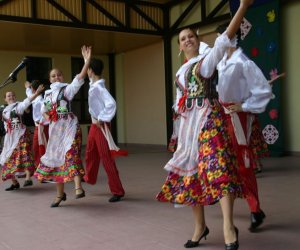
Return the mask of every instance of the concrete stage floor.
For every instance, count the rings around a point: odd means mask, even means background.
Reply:
[[[117,164],[126,194],[122,201],[114,204],[107,202],[111,195],[108,188],[106,174],[101,166],[97,182],[94,186],[83,183],[86,194],[86,198],[74,200],[74,188],[73,183],[66,184],[67,201],[61,203],[61,207],[55,208],[48,207],[56,195],[54,184],[41,184],[34,181],[34,186],[8,192],[3,190],[12,183],[9,181],[0,183],[0,250],[131,250],[171,250],[184,249],[183,244],[191,237],[193,230],[193,221],[191,208],[174,208],[171,204],[159,203],[155,199],[167,174],[162,167],[172,155],[161,148],[139,147],[128,148],[130,156],[117,158]],[[258,177],[261,205],[267,216],[265,222],[257,233],[250,233],[247,229],[249,225],[249,212],[246,202],[240,199],[235,202],[235,223],[240,232],[240,250],[295,250],[300,249],[300,197],[298,193],[300,189],[300,157],[282,157],[280,158],[268,158],[263,160],[264,168],[262,173]],[[197,249],[215,250],[224,249],[221,208],[217,205],[206,207],[206,220],[210,233]],[[23,186],[23,180],[19,181]]]

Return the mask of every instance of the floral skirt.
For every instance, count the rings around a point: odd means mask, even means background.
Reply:
[[[67,183],[65,182],[73,181],[74,177],[79,175],[82,176],[85,174],[84,169],[82,165],[81,156],[82,134],[80,126],[78,126],[75,137],[70,150],[66,154],[65,158],[65,162],[63,166],[53,168],[47,166],[42,163],[40,163],[34,175],[38,181],[42,182],[46,182]]]
[[[199,155],[198,172],[191,176],[181,176],[172,172],[170,172],[161,190],[156,197],[158,201],[192,206],[197,205],[211,205],[216,203],[223,197],[231,193],[235,197],[243,197],[242,187],[237,172],[237,162],[235,154],[233,150],[231,139],[227,130],[227,123],[225,115],[221,106],[219,105],[214,105],[208,115],[207,120],[198,137]]]
[[[12,154],[7,160],[2,167],[1,175],[3,181],[13,178],[16,176],[20,175],[20,177],[26,175],[24,174],[26,170],[33,174],[35,170],[35,166],[32,153],[31,150],[31,143],[30,139],[31,137],[30,132],[27,128],[24,134],[20,139],[17,145]]]
[[[263,136],[261,127],[259,121],[258,117],[256,114],[253,122],[252,125],[252,130],[250,140],[250,148],[252,149],[253,153],[253,157],[256,159],[265,157],[269,156],[268,146]]]

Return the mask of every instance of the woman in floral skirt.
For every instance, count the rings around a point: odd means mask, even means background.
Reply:
[[[83,46],[81,49],[85,63],[81,71],[73,80],[71,84],[64,83],[62,72],[57,69],[51,69],[49,76],[50,84],[50,89],[45,92],[45,102],[42,108],[42,113],[50,120],[49,131],[49,139],[45,153],[41,158],[41,162],[34,175],[40,182],[52,182],[56,183],[57,189],[57,197],[51,205],[51,207],[58,207],[61,201],[66,201],[67,196],[64,190],[64,183],[69,182],[74,180],[75,184],[75,199],[85,197],[85,192],[82,188],[81,179],[84,174],[81,158],[82,132],[77,117],[71,112],[71,101],[84,83],[91,56],[91,47]]]
[[[241,0],[240,5],[226,32],[218,37],[213,48],[204,54],[198,53],[201,48],[196,32],[190,29],[183,29],[179,34],[179,49],[184,52],[187,62],[181,66],[176,75],[177,91],[176,101],[180,115],[180,125],[178,135],[178,146],[171,160],[166,164],[165,169],[170,172],[157,198],[159,201],[170,202],[176,205],[187,205],[192,207],[195,222],[194,235],[183,245],[187,248],[197,247],[201,239],[206,237],[209,232],[204,216],[204,206],[220,202],[223,215],[223,227],[226,250],[235,250],[239,248],[238,231],[233,222],[233,209],[234,199],[243,195],[237,172],[237,163],[230,136],[227,130],[226,118],[222,107],[218,101],[218,95],[216,90],[217,78],[216,66],[224,55],[227,48],[231,46],[236,41],[231,41],[239,27],[245,13],[252,0]]]
[[[15,177],[20,176],[25,177],[24,187],[33,185],[31,178],[35,170],[35,166],[31,152],[30,139],[30,131],[28,130],[23,122],[22,116],[27,108],[30,106],[32,101],[43,91],[44,87],[40,85],[36,92],[22,102],[17,102],[15,94],[12,90],[5,93],[5,100],[8,105],[4,109],[2,113],[2,119],[3,119],[6,132],[4,139],[3,149],[0,156],[0,163],[2,167],[1,173],[3,181],[10,179],[12,180],[12,185],[4,190],[9,191],[15,190],[20,188],[20,184]]]

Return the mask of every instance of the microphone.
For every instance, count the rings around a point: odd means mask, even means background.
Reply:
[[[22,62],[12,71],[8,78],[12,80],[14,83],[17,79],[17,76],[18,72],[24,68],[29,60],[29,59],[25,57],[26,58],[23,58]]]

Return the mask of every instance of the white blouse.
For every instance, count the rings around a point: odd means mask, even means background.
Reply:
[[[185,88],[185,73],[191,65],[203,59],[202,64],[200,68],[200,73],[203,77],[208,78],[212,76],[216,69],[217,64],[219,63],[228,47],[236,46],[236,38],[229,40],[226,31],[216,39],[213,48],[208,48],[208,45],[204,43],[200,43],[199,52],[199,56],[192,58],[180,67],[176,74],[179,79],[179,81],[183,88]],[[176,100],[175,111],[177,112],[177,105],[183,93],[177,89],[176,94]]]
[[[10,113],[14,108],[15,106],[15,110],[18,115],[23,115],[23,114],[28,107],[29,107],[31,103],[28,97],[24,101],[20,102],[16,102],[12,104],[7,105],[3,111],[3,117],[7,119],[10,119]]]
[[[89,112],[92,118],[92,122],[95,123],[98,119],[98,121],[109,122],[112,120],[115,115],[116,111],[116,103],[114,99],[105,87],[105,79],[101,79],[95,82],[90,82],[90,85],[88,98],[89,108]]]
[[[0,157],[0,164],[3,165],[9,158],[12,154],[18,143],[20,139],[24,134],[26,130],[26,127],[19,127],[16,129],[14,129],[10,132],[6,133],[4,140],[3,150],[2,151]],[[18,102],[7,105],[3,111],[3,118],[8,119],[10,119],[10,114],[14,109],[18,115],[22,115],[26,109],[30,106],[31,102],[27,97],[23,102]],[[6,130],[8,129],[7,124],[5,121],[4,123]],[[12,120],[12,124],[13,123],[18,121]]]
[[[69,101],[71,101],[77,93],[82,85],[84,84],[84,79],[79,80],[77,76],[76,76],[70,84],[66,83],[62,83],[58,82],[52,83],[49,90],[45,91],[45,101],[50,101],[51,103],[55,103],[57,102],[57,98],[59,94],[62,87],[65,87],[64,93],[64,97]],[[42,113],[48,112],[44,104],[42,107]],[[62,104],[65,101],[61,101]]]
[[[45,154],[41,158],[41,162],[48,167],[53,168],[61,166],[65,163],[65,156],[68,151],[71,147],[75,137],[78,125],[78,118],[74,115],[68,115],[66,119],[59,119],[55,122],[51,122],[49,128],[49,139],[46,150]],[[71,101],[84,83],[84,79],[79,80],[76,75],[71,84],[55,82],[50,85],[50,89],[45,92],[45,101],[48,102],[49,101],[53,104],[57,103],[57,98],[59,94],[62,87],[65,87],[64,93],[64,97],[69,101]],[[67,103],[64,99],[59,101],[58,106],[62,107],[67,105]],[[44,103],[42,107],[42,112],[48,112],[47,107]]]
[[[259,113],[264,112],[267,105],[273,96],[271,87],[264,75],[258,66],[245,55],[240,48],[235,51],[228,60],[226,52],[223,58],[217,66],[219,77],[217,88],[221,102],[230,103],[242,103],[242,108],[244,112]]]

